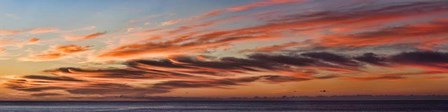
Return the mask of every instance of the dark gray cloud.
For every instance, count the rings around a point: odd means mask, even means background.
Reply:
[[[387,60],[383,57],[381,57],[373,53],[366,53],[361,56],[358,56],[354,58],[355,60],[371,64],[378,65],[385,65],[385,63],[383,63]]]
[[[414,64],[435,64],[439,63],[440,64],[444,64],[448,63],[448,53],[441,52],[425,51],[419,51],[415,52],[407,52],[401,53],[397,55],[390,57],[390,60],[395,63]]]
[[[48,90],[62,90],[72,94],[85,95],[97,94],[102,95],[142,95],[166,93],[176,89],[189,88],[221,88],[225,89],[233,86],[244,85],[253,82],[279,83],[347,77],[351,79],[362,80],[389,80],[406,79],[406,76],[413,75],[446,73],[440,69],[446,70],[448,63],[448,53],[431,51],[411,51],[390,55],[370,53],[366,53],[359,55],[346,55],[329,52],[308,52],[296,54],[251,54],[244,58],[226,57],[214,59],[198,59],[194,57],[182,56],[158,60],[137,60],[125,62],[126,68],[101,69],[61,68],[45,71],[55,76],[31,75],[25,76],[19,79],[9,81],[5,84],[8,88],[21,91],[32,92],[45,92]],[[420,73],[386,74],[379,74],[378,76],[360,77],[351,77],[346,75],[347,70],[355,70],[349,72],[359,73],[363,73],[362,69],[365,65],[369,65],[382,67],[415,65],[424,66],[425,68],[440,68],[436,70],[429,69],[425,72]],[[142,81],[158,79],[163,79],[163,81],[156,82],[143,87],[131,86],[132,81],[123,81],[126,80]],[[91,78],[103,80],[118,80],[115,82],[98,82],[79,79],[93,79]],[[328,71],[332,71],[332,75],[318,75],[321,70]],[[239,74],[255,73],[263,75],[247,76]],[[68,82],[77,86],[68,86],[67,82]],[[281,74],[286,72],[291,74]],[[216,78],[210,78],[211,75]]]
[[[24,76],[24,78],[29,79],[43,80],[54,81],[69,81],[82,82],[83,80],[76,79],[71,77],[61,76],[50,76],[34,75],[26,75],[28,76]]]

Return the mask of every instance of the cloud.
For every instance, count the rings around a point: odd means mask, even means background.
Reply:
[[[442,74],[445,72],[431,71],[425,71],[421,72],[411,72],[407,73],[405,72],[401,73],[397,73],[381,74],[376,74],[365,76],[360,76],[356,77],[356,76],[351,77],[347,77],[344,79],[355,80],[363,81],[378,80],[402,80],[408,78],[405,76],[410,76],[427,75]],[[429,76],[426,78],[430,78],[435,76]]]
[[[0,47],[14,47],[21,48],[27,45],[30,45],[38,43],[40,40],[39,38],[33,37],[27,40],[18,40],[8,39],[0,40]],[[6,50],[7,50],[6,48],[2,48],[4,52]]]
[[[440,15],[447,13],[446,2],[440,2],[434,1],[432,2],[411,2],[407,3],[399,2],[381,6],[374,5],[362,7],[346,7],[332,10],[314,11],[296,14],[290,14],[269,20],[267,24],[237,29],[230,31],[235,34],[244,35],[254,34],[263,32],[289,32],[304,33],[308,35],[319,33],[330,30],[330,34],[315,34],[323,37],[319,38],[315,38],[311,39],[317,43],[317,47],[322,46],[329,47],[358,47],[379,45],[401,43],[407,43],[402,37],[404,36],[415,39],[406,39],[409,40],[419,40],[418,37],[432,35],[444,34],[445,33],[440,31],[446,26],[444,21],[434,21],[427,23],[412,25],[407,25],[389,28],[389,24],[396,22],[408,22],[404,20],[414,20],[432,15]],[[425,46],[431,46],[436,44],[430,44]],[[422,32],[411,32],[418,30]],[[434,39],[424,39],[428,41]],[[381,29],[378,31],[374,30]],[[226,35],[225,33],[221,35]]]
[[[226,10],[234,12],[238,11],[242,11],[258,8],[270,6],[274,5],[285,4],[298,2],[302,2],[304,0],[262,0],[264,1],[260,1],[252,3],[241,5],[230,7],[226,9]]]
[[[201,20],[216,16],[220,15],[223,13],[227,13],[238,12],[253,9],[258,8],[271,6],[276,5],[292,3],[296,3],[303,2],[303,0],[267,0],[263,1],[252,3],[235,6],[224,9],[217,9],[206,12],[200,15],[187,18],[183,18],[168,20],[161,23],[161,26],[168,26],[173,25],[184,22],[190,22],[201,21]]]
[[[26,75],[28,76],[24,76],[24,78],[29,79],[40,80],[55,81],[81,81],[83,80],[74,79],[76,78],[66,77],[61,76],[57,77],[48,76],[32,75]]]
[[[31,38],[26,42],[32,44],[33,44],[39,41],[41,39],[35,38]]]
[[[353,30],[364,28],[369,28],[369,26],[376,26],[385,24],[389,24],[391,22],[397,22],[398,20],[413,19],[430,15],[435,15],[447,13],[448,9],[444,6],[448,3],[440,1],[431,1],[429,2],[399,2],[387,4],[374,4],[366,6],[362,4],[354,5],[350,7],[339,8],[328,10],[310,11],[305,13],[291,14],[278,18],[272,19],[271,22],[272,24],[289,23],[289,26],[300,26],[299,29],[328,28],[354,28]]]
[[[383,57],[381,57],[373,53],[366,53],[361,56],[355,57],[354,59],[358,61],[365,62],[370,64],[379,65],[385,65],[385,58]]]
[[[251,31],[256,30],[266,30],[270,31],[281,30],[292,30],[299,33],[310,34],[310,32],[319,36],[313,39],[311,39],[318,44],[310,46],[318,47],[322,46],[329,48],[354,47],[379,46],[391,44],[404,43],[417,43],[422,46],[433,47],[434,45],[441,44],[438,37],[446,33],[441,30],[446,29],[446,21],[443,19],[438,19],[428,22],[419,22],[411,24],[400,25],[406,23],[410,20],[417,20],[426,17],[436,15],[442,15],[448,12],[446,5],[446,2],[440,2],[434,1],[432,2],[421,2],[395,3],[381,6],[381,7],[375,5],[365,6],[361,8],[355,7],[356,6],[331,10],[315,11],[311,11],[307,13],[296,14],[284,16],[276,19],[271,20],[271,23],[265,26],[261,26],[252,28]],[[397,23],[399,25],[389,26],[393,23]],[[326,33],[320,33],[329,30],[332,32]]]
[[[204,22],[197,24],[189,25],[185,25],[177,27],[177,28],[170,31],[168,32],[171,33],[177,33],[185,31],[193,30],[196,29],[210,26],[218,23],[219,22],[221,21],[211,21],[209,22]]]
[[[0,54],[1,54],[5,53],[5,49],[4,48],[0,48]]]
[[[201,74],[210,75],[229,76],[232,74],[242,74],[262,72],[269,73],[277,73],[282,74],[292,72],[302,73],[298,71],[312,71],[316,70],[321,71],[330,71],[336,74],[364,74],[369,72],[363,69],[365,65],[368,65],[380,67],[392,67],[400,66],[417,67],[415,66],[410,66],[410,63],[402,60],[412,60],[416,61],[417,59],[400,58],[404,55],[408,56],[410,54],[402,53],[391,55],[386,55],[380,56],[373,53],[367,53],[360,55],[351,56],[326,52],[304,52],[306,53],[284,55],[259,53],[251,54],[244,58],[224,57],[217,59],[203,59],[196,57],[174,56],[164,60],[155,61],[145,60],[131,61],[126,64],[133,68],[143,69],[147,70],[156,69],[185,74],[197,75]],[[423,61],[426,63],[420,62],[414,65],[424,66],[429,68],[444,65],[443,63],[431,63],[428,61]],[[443,58],[438,58],[434,56],[432,59],[439,59],[443,60]],[[423,69],[429,71],[436,71],[438,70],[427,69]],[[421,51],[415,51],[414,53],[418,53]],[[418,57],[426,57],[424,56],[415,56]],[[303,72],[304,75],[309,73]],[[428,55],[426,52],[422,54]],[[402,59],[399,62],[398,59]],[[436,61],[440,62],[444,61]]]
[[[57,90],[66,89],[63,87],[54,86],[44,85],[45,86],[37,85],[32,85],[35,83],[30,84],[27,80],[23,80],[24,79],[20,80],[11,80],[6,83],[3,84],[8,88],[21,91],[30,92],[38,92],[50,90]]]
[[[383,66],[395,68],[405,67],[418,68],[427,71],[439,72],[443,73],[448,71],[447,67],[448,59],[448,54],[444,52],[424,51],[414,51],[410,52],[404,52],[384,57],[385,56],[381,57],[373,53],[367,53],[362,56],[354,58],[357,60],[379,66]]]
[[[418,42],[416,46],[417,49],[430,51],[441,45],[443,45],[443,44],[448,42],[448,39],[446,38],[441,37],[441,38],[434,37],[434,38],[422,41],[423,42]]]
[[[90,46],[81,46],[70,44],[72,45],[59,45],[50,47],[49,49],[40,53],[31,54],[27,57],[22,58],[23,61],[50,61],[59,59],[67,57],[78,53],[86,51],[90,49]]]
[[[0,36],[2,36],[15,35],[21,33],[21,31],[11,30],[0,29]]]
[[[26,75],[8,80],[4,85],[8,88],[24,92],[31,92],[33,96],[59,96],[50,94],[55,91],[62,91],[71,96],[95,96],[100,95],[105,97],[126,95],[141,96],[168,93],[178,89],[193,88],[209,88],[232,89],[231,87],[251,85],[251,83],[274,83],[295,82],[317,80],[334,80],[345,79],[361,81],[392,80],[406,80],[412,78],[430,78],[448,72],[448,56],[446,52],[434,48],[442,48],[446,41],[445,36],[448,22],[444,19],[434,19],[441,17],[448,11],[447,2],[433,1],[404,2],[361,4],[350,6],[297,12],[279,10],[234,16],[230,13],[289,3],[297,3],[303,1],[277,0],[269,0],[250,3],[225,9],[219,9],[206,12],[197,16],[164,21],[161,26],[178,25],[180,26],[144,29],[138,28],[121,35],[133,38],[124,38],[117,44],[108,39],[109,46],[93,54],[94,60],[124,62],[113,67],[99,65],[70,67],[62,67],[46,70],[38,75]],[[25,61],[46,61],[57,60],[72,57],[92,49],[88,46],[70,45],[60,45],[50,47],[42,52],[31,52]],[[106,35],[105,31],[76,36],[66,36],[65,40],[83,40],[95,38]],[[401,49],[379,53],[381,46],[404,44],[413,48],[406,52]],[[24,32],[17,30],[0,30],[0,35],[16,35]],[[234,49],[247,47],[254,45],[260,46],[253,49],[242,50],[243,54],[234,54]],[[29,34],[53,32],[58,30],[38,28],[33,33],[31,29]],[[264,47],[262,41],[272,41],[285,43]],[[37,37],[23,42],[31,44],[40,41]],[[0,41],[0,44],[9,44],[13,41]],[[353,50],[345,53],[340,51]],[[368,49],[362,47],[374,47]],[[227,54],[222,56],[218,54]]]
[[[202,88],[206,87],[211,88],[209,87],[216,88],[224,88],[228,86],[232,86],[239,85],[246,83],[253,82],[259,80],[263,80],[269,82],[282,82],[295,81],[299,81],[308,80],[306,79],[297,78],[293,77],[283,76],[266,75],[264,76],[249,77],[233,78],[229,78],[214,80],[191,81],[169,81],[158,83],[152,86],[153,88],[166,89],[187,88]]]
[[[213,61],[207,61],[201,58],[184,56],[178,56],[167,59],[157,60],[135,60],[126,62],[127,68],[96,69],[66,68],[61,68],[44,71],[54,76],[44,76],[28,75],[15,80],[8,81],[9,88],[21,91],[30,91],[43,92],[49,90],[63,90],[73,94],[104,94],[115,95],[128,93],[140,95],[166,93],[174,89],[189,88],[225,88],[229,86],[235,86],[257,81],[269,83],[275,83],[310,80],[309,78],[302,78],[294,76],[284,75],[266,75],[244,76],[240,76],[236,75],[254,72],[271,71],[284,70],[279,63],[269,61],[250,59],[241,59],[229,57]],[[134,86],[138,82],[150,82],[154,80],[162,80],[155,82],[149,86]],[[32,85],[35,83],[41,83],[38,85]],[[68,81],[72,84],[67,84]],[[120,79],[119,83],[116,82]]]
[[[30,30],[29,33],[34,34],[35,34],[50,33],[60,31],[56,28],[37,28]]]
[[[267,75],[265,76],[246,77],[236,78],[215,79],[193,80],[184,80],[182,81],[178,80],[164,81],[156,83],[154,85],[146,87],[141,87],[131,86],[126,84],[114,83],[103,83],[99,82],[93,83],[86,83],[80,86],[81,85],[70,87],[57,87],[46,85],[35,85],[35,87],[29,85],[25,87],[23,83],[13,83],[11,82],[7,83],[9,88],[21,91],[30,92],[45,92],[49,90],[63,90],[69,93],[76,95],[85,95],[100,94],[105,96],[116,95],[124,95],[122,94],[131,95],[135,95],[140,96],[150,94],[155,94],[166,93],[171,91],[175,89],[188,88],[226,88],[230,86],[235,86],[257,81],[258,80],[271,83],[287,82],[292,81],[303,81],[308,79],[297,78],[285,76],[279,76]],[[59,84],[57,85],[64,86],[63,84]]]
[[[204,52],[213,49],[222,48],[233,42],[242,42],[247,41],[268,39],[277,38],[276,34],[269,34],[246,36],[225,36],[221,38],[220,37],[228,32],[221,33],[213,32],[214,33],[209,33],[201,35],[194,39],[196,41],[191,41],[189,37],[180,37],[175,39],[162,42],[150,42],[152,41],[146,42],[134,43],[126,45],[122,45],[111,49],[107,49],[100,53],[97,57],[103,59],[136,59],[146,57],[155,57],[175,55],[180,55],[186,53],[181,51],[190,51],[187,53]]]
[[[123,84],[109,83],[104,83],[92,84],[86,87],[72,89],[68,89],[67,92],[74,94],[107,94],[120,95],[125,94],[130,95],[128,94],[140,96],[148,94],[157,94],[170,92],[171,90],[185,88],[220,88],[224,89],[230,86],[236,86],[245,84],[259,80],[263,80],[264,81],[273,83],[293,81],[302,81],[307,79],[293,78],[295,77],[279,76],[268,75],[266,76],[247,77],[235,78],[213,79],[197,80],[193,81],[185,80],[182,81],[178,80],[165,81],[159,82],[151,86],[145,88],[139,87],[135,87]]]
[[[24,33],[38,34],[47,33],[51,33],[59,31],[59,29],[55,28],[47,27],[43,27],[41,28],[35,28],[28,30],[30,29],[24,30],[14,30],[4,29],[0,29],[0,36],[7,36],[16,35]]]
[[[182,19],[176,19],[167,21],[161,23],[162,26],[167,26],[176,24],[182,21]]]
[[[435,71],[446,72],[448,71],[448,53],[438,52],[427,51],[423,51],[421,52],[406,52],[392,56],[390,59],[391,62],[397,63],[427,70]]]
[[[201,18],[206,18],[216,16],[221,14],[222,13],[224,12],[221,10],[213,10],[208,12],[207,12],[204,14],[198,17]]]
[[[391,59],[394,62],[398,63],[415,64],[439,64],[448,63],[448,53],[437,52],[429,51],[424,51],[420,52],[407,52],[401,53],[397,55],[392,56]]]
[[[30,45],[38,43],[40,40],[39,38],[34,37],[32,38],[31,38],[26,41],[16,43],[16,44],[18,47],[22,47],[26,45]]]
[[[187,18],[183,18],[168,20],[161,23],[162,26],[167,26],[174,25],[179,23],[188,22],[193,22],[200,21],[204,19],[219,15],[224,12],[221,10],[212,10],[210,11],[209,11],[205,13],[200,15]]]
[[[357,31],[360,29],[378,28],[370,25],[371,24],[376,26],[386,24],[411,17],[420,17],[424,15],[433,15],[442,14],[448,10],[445,6],[445,2],[435,2],[417,2],[404,3],[400,2],[388,4],[380,7],[375,5],[363,7],[347,7],[321,11],[312,11],[305,13],[292,14],[288,13],[285,15],[275,18],[271,18],[263,16],[262,18],[269,18],[265,24],[258,24],[247,27],[240,27],[223,30],[215,30],[199,29],[223,22],[219,20],[215,21],[200,21],[194,24],[177,27],[159,35],[156,39],[152,38],[146,42],[140,41],[116,46],[102,51],[97,57],[98,60],[119,59],[125,60],[129,59],[148,58],[175,55],[182,55],[183,51],[189,51],[189,53],[202,53],[208,51],[219,49],[223,49],[235,43],[262,41],[280,39],[287,36],[285,33],[309,32],[306,34],[312,34],[321,32],[321,30],[331,30],[338,27],[351,26],[358,26],[350,35],[343,32],[332,32],[328,34],[315,34],[320,37],[311,38],[308,42],[301,42],[301,46],[305,46],[309,48],[318,47],[334,48],[347,47],[379,46],[383,45],[401,43],[407,43],[402,37],[415,38],[410,40],[418,40],[417,38],[421,36],[444,34],[442,31],[446,26],[443,21],[434,21],[430,23],[401,26],[390,28],[381,28],[378,30]],[[282,45],[277,45],[258,49],[259,52],[282,49],[297,45],[295,42]],[[289,1],[262,1],[260,2],[285,3]],[[420,32],[411,32],[416,30]]]
[[[404,80],[413,76],[417,76],[430,77],[439,74],[446,73],[446,66],[448,62],[448,54],[443,52],[415,51],[410,52],[405,52],[389,55],[384,54],[380,55],[372,53],[366,53],[359,55],[338,54],[330,52],[305,52],[294,54],[289,53],[279,54],[274,54],[258,53],[250,54],[243,58],[229,57],[216,58],[203,56],[172,56],[164,59],[144,60],[130,60],[124,63],[125,67],[101,69],[66,67],[43,71],[52,75],[28,75],[21,77],[8,80],[4,85],[11,89],[28,92],[44,92],[55,90],[62,90],[74,95],[94,95],[115,96],[125,94],[139,96],[167,93],[177,89],[192,88],[211,88],[230,89],[234,86],[241,86],[248,85],[253,82],[272,83],[295,82],[312,80],[341,79],[357,80],[361,81],[384,80]],[[365,71],[365,65],[388,69],[394,69],[401,67],[421,68],[422,71],[413,72],[405,71],[395,71],[391,73],[380,71]],[[332,73],[326,75],[324,71]]]
[[[442,34],[448,34],[443,30],[448,28],[448,22],[442,21],[444,22],[438,21],[432,21],[434,22],[418,24],[403,26],[388,28],[381,29],[376,31],[345,35],[329,35],[322,37],[322,41],[318,42],[318,44],[327,47],[353,47],[376,46],[389,44],[404,43],[409,43],[416,42],[424,40],[432,40],[431,36],[436,36]],[[421,37],[429,37],[425,39]]]
[[[249,49],[243,50],[240,52],[272,52],[284,50],[287,48],[297,46],[301,44],[297,42],[289,42],[287,43],[286,43],[278,45],[268,46],[262,47],[258,47],[254,49]]]
[[[86,40],[99,37],[104,35],[107,33],[105,32],[96,32],[98,33],[94,33],[80,36],[65,36],[66,41],[67,40],[74,41]]]
[[[405,77],[399,76],[377,76],[373,77],[352,77],[348,79],[357,80],[362,80],[366,81],[371,80],[396,80],[405,79]]]
[[[135,43],[137,44],[132,44],[120,46],[116,48],[110,49],[107,50],[102,53],[100,53],[98,57],[105,59],[110,58],[120,58],[124,59],[129,58],[138,58],[150,56],[157,57],[162,56],[175,55],[183,52],[180,51],[198,52],[202,52],[208,49],[209,48],[213,48],[223,45],[219,43],[199,44],[185,44],[179,45],[168,43]]]
[[[185,78],[193,78],[195,77],[187,74],[186,74],[167,71],[159,70],[155,70],[137,69],[133,68],[125,69],[101,69],[97,70],[93,69],[84,69],[78,68],[69,67],[65,68],[60,68],[53,70],[47,70],[44,72],[50,73],[54,75],[61,76],[69,76],[81,78],[87,78],[108,79],[159,79],[163,79],[176,78],[180,79]]]
[[[316,60],[312,59],[295,55],[290,56],[286,55],[275,55],[257,54],[254,54],[247,56],[251,59],[260,60],[258,61],[267,62],[276,63],[292,65],[297,66],[310,66],[315,65],[319,62]],[[258,63],[256,64],[260,64],[262,63]],[[270,64],[273,65],[275,64]]]
[[[302,55],[313,58],[326,61],[329,62],[338,64],[342,65],[353,66],[357,66],[358,64],[351,59],[348,58],[344,56],[335,54],[334,53],[322,52],[309,52],[311,53],[306,53],[302,54]]]

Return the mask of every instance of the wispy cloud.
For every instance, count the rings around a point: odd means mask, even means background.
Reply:
[[[36,29],[31,29],[29,32],[32,34],[37,34],[46,33],[50,33],[59,31],[59,29],[55,28],[34,28]]]
[[[300,45],[300,43],[296,42],[288,42],[290,43],[286,43],[278,45],[268,46],[260,47],[253,49],[249,49],[243,50],[240,52],[271,52],[284,50],[290,47],[292,47]]]
[[[235,6],[227,8],[226,10],[231,11],[242,11],[258,8],[270,6],[275,5],[281,4],[285,4],[297,2],[302,2],[305,0],[264,0],[266,1],[261,1],[247,4]]]
[[[15,35],[21,33],[21,31],[12,30],[0,29],[0,35],[4,36],[11,35]]]
[[[67,57],[78,53],[86,51],[90,49],[90,46],[86,46],[70,45],[56,45],[58,46],[53,46],[48,49],[48,50],[38,53],[32,53],[28,56],[20,59],[23,61],[51,61]]]
[[[370,53],[355,56],[345,55],[327,52],[309,52],[291,55],[279,54],[275,55],[271,54],[252,54],[244,58],[227,57],[218,59],[201,57],[180,56],[157,60],[136,60],[125,62],[126,68],[99,69],[65,68],[44,71],[54,76],[30,75],[8,81],[6,84],[9,88],[21,91],[34,91],[43,92],[51,90],[63,90],[76,95],[89,95],[93,94],[112,95],[119,95],[127,93],[140,96],[142,95],[167,93],[175,89],[186,88],[218,88],[225,89],[232,86],[244,85],[253,82],[276,83],[315,80],[335,79],[364,81],[377,80],[405,80],[410,77],[415,76],[430,76],[445,73],[448,59],[447,53],[439,52],[416,51],[414,52],[405,52],[387,56]],[[404,67],[419,68],[425,70],[420,72],[411,72],[407,71],[392,73],[386,73],[379,71],[365,71],[366,65],[384,68],[391,68],[395,69],[398,66]],[[332,73],[322,77],[321,71],[331,71]]]
[[[74,41],[86,40],[89,39],[96,38],[98,37],[106,34],[106,32],[96,32],[98,33],[86,34],[88,35],[74,36],[67,36],[63,37],[67,40]]]

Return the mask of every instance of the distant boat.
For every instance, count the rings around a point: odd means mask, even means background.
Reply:
[[[320,92],[324,92],[324,93],[328,91],[324,90],[321,90]]]

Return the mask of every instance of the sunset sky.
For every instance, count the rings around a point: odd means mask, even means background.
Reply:
[[[103,99],[134,100],[153,97],[243,97],[264,96],[273,97],[280,96],[359,95],[448,95],[448,1],[443,0],[265,0],[0,0],[0,100],[70,100],[83,99],[94,100]]]

